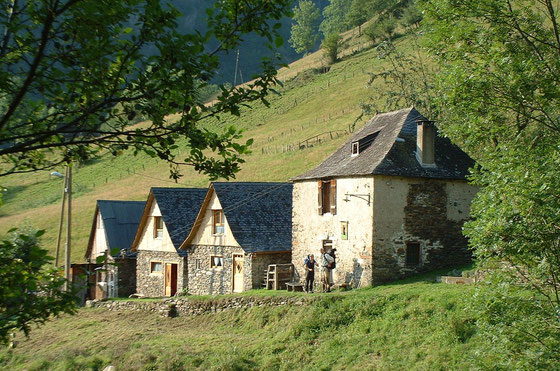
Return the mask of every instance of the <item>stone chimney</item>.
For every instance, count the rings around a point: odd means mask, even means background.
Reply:
[[[433,122],[429,121],[417,121],[417,140],[416,157],[420,164],[424,167],[435,167],[435,140],[436,130]]]

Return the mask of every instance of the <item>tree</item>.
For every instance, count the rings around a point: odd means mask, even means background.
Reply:
[[[323,20],[321,23],[319,28],[325,37],[325,38],[329,35],[336,33],[340,33],[345,31],[348,29],[348,25],[346,21],[346,14],[349,12],[351,3],[347,0],[330,0],[328,5],[323,9]]]
[[[289,41],[292,46],[297,52],[306,54],[313,50],[319,39],[319,34],[318,29],[321,15],[319,10],[311,0],[300,0],[297,6],[293,10],[293,19],[295,23],[292,25],[291,32],[291,36]]]
[[[47,251],[40,248],[38,240],[44,231],[27,232],[23,231],[18,232],[14,230],[11,235],[0,242],[0,343],[9,344],[10,334],[17,330],[21,330],[28,335],[32,325],[43,323],[51,317],[63,313],[75,313],[75,292],[61,290],[65,282],[63,277],[57,269],[44,267],[53,259],[47,255]]]
[[[428,45],[440,70],[433,77],[440,111],[439,121],[444,133],[462,145],[477,161],[480,167],[472,176],[472,181],[481,188],[472,206],[472,221],[465,226],[465,232],[481,267],[490,268],[490,299],[483,304],[487,324],[495,330],[511,334],[522,344],[519,350],[532,359],[539,358],[539,362],[559,362],[557,349],[560,344],[560,217],[560,191],[558,174],[560,151],[560,33],[558,25],[559,4],[549,0],[532,1],[526,0],[469,0],[460,2],[448,0],[426,0],[423,5],[428,34]]]
[[[325,50],[325,54],[327,57],[330,63],[334,63],[338,61],[338,51],[340,47],[341,39],[340,35],[337,33],[332,33],[327,35],[320,46]]]
[[[178,165],[189,165],[213,178],[234,176],[250,143],[238,144],[241,134],[236,128],[226,128],[222,134],[202,129],[198,124],[203,119],[228,114],[239,115],[240,106],[259,100],[267,105],[266,97],[271,87],[277,83],[273,61],[264,59],[262,73],[248,86],[227,88],[223,86],[215,104],[208,106],[198,98],[196,92],[215,76],[222,55],[238,46],[244,34],[255,33],[266,38],[277,46],[282,43],[277,24],[269,22],[290,14],[290,0],[220,1],[208,10],[208,30],[205,34],[177,32],[178,10],[159,1],[137,0],[72,0],[32,1],[11,0],[9,9],[0,13],[0,141],[1,175],[49,169],[61,163],[85,160],[106,151],[115,154],[128,149],[164,159],[172,165],[172,177],[179,178]],[[186,139],[190,148],[189,155],[183,159],[176,158],[177,140]],[[132,126],[136,117],[147,118],[149,122]],[[180,119],[172,121],[165,117],[172,113],[179,113]]]

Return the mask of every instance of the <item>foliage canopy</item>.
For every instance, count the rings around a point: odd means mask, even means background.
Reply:
[[[141,0],[108,0],[24,1],[13,0],[8,10],[0,12],[0,28],[4,31],[0,40],[0,156],[2,164],[0,175],[48,169],[61,163],[91,158],[106,150],[114,154],[129,148],[173,163],[172,177],[179,177],[178,164],[190,165],[213,178],[234,176],[242,160],[239,156],[247,152],[249,143],[239,144],[240,132],[234,128],[227,128],[222,134],[204,130],[197,125],[202,119],[227,114],[239,115],[240,107],[258,99],[265,103],[271,86],[277,83],[273,60],[264,60],[262,73],[251,83],[243,87],[220,87],[221,91],[214,105],[205,105],[197,93],[215,75],[220,63],[220,56],[238,46],[244,34],[255,33],[269,39],[271,46],[283,43],[279,32],[280,24],[273,21],[290,14],[290,0],[220,1],[207,10],[208,30],[204,35],[198,32],[180,33],[177,29],[178,11],[164,2]],[[177,142],[181,138],[188,139],[189,151],[185,159],[176,159]],[[218,47],[209,49],[211,39],[219,41]],[[178,112],[179,119],[171,120],[165,116]],[[149,121],[136,125],[139,116]],[[208,155],[207,150],[215,152],[217,156]]]

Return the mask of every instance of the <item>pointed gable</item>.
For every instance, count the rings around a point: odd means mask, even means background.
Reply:
[[[414,108],[410,108],[377,115],[359,130],[334,153],[315,168],[293,179],[293,181],[334,177],[358,176],[379,174],[384,175],[452,179],[465,179],[469,172],[469,168],[474,165],[474,161],[457,146],[452,143],[449,139],[437,136],[435,140],[435,166],[431,168],[423,167],[416,158],[416,145],[417,121],[429,121]]]
[[[211,186],[203,206],[193,229],[181,247],[186,248],[191,242],[200,228],[205,216],[204,212],[209,212],[206,207],[215,194],[222,208],[228,227],[236,242],[248,253],[286,251],[291,250],[292,226],[291,218],[292,208],[292,183],[263,183],[241,182],[214,182]]]
[[[116,248],[126,251],[127,256],[132,255],[130,249],[140,222],[145,205],[145,201],[98,200],[87,250],[85,256],[86,258],[90,257],[95,236],[93,235],[99,231],[104,231],[109,251]],[[97,229],[98,217],[98,213],[103,224],[103,229]],[[112,255],[116,257],[121,253]]]
[[[138,230],[135,237],[132,249],[137,250],[138,246],[148,222],[150,212],[156,205],[159,210],[169,237],[174,247],[178,250],[181,244],[190,232],[201,206],[207,191],[206,189],[196,188],[152,188],[150,192]]]

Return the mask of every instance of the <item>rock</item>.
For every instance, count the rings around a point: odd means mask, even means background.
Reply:
[[[111,365],[106,366],[103,370],[104,371],[115,371],[117,370],[115,366]]]

